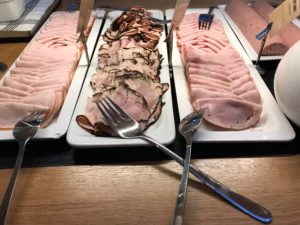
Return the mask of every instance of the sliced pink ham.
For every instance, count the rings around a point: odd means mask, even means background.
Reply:
[[[77,42],[78,33],[76,33],[76,25],[74,21],[78,20],[78,12],[73,14],[63,12],[58,15],[54,14],[50,17],[47,23],[22,53],[15,64],[16,67],[10,70],[10,75],[5,76],[2,81],[0,88],[0,129],[7,129],[12,128],[17,121],[35,111],[42,113],[44,115],[42,127],[48,126],[58,114],[62,105],[77,66],[79,58],[83,49],[83,45]],[[90,23],[87,33],[91,27]]]
[[[235,130],[240,130],[248,128],[252,126],[259,120],[262,110],[262,106],[258,104],[231,98],[226,98],[226,96],[223,98],[212,98],[214,99],[206,98],[198,99],[192,103],[195,109],[206,108],[205,116],[205,120],[218,127]]]
[[[220,128],[234,130],[239,130],[246,129],[256,124],[260,118],[262,107],[260,95],[247,67],[238,52],[233,48],[225,34],[220,21],[215,19],[210,31],[198,30],[198,26],[197,22],[198,14],[186,15],[177,32],[178,41],[185,70],[186,77],[188,82],[192,106],[196,109],[207,108],[203,118],[211,124]]]
[[[38,112],[42,115],[46,115],[49,111],[49,107],[32,103],[31,104],[19,102],[20,101],[8,101],[6,102],[0,102],[0,122],[1,126],[0,129],[12,129],[16,123],[18,121],[28,116],[34,112]]]

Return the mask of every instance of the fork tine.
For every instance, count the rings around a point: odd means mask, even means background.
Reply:
[[[24,121],[31,121],[37,119],[36,117],[40,114],[38,112],[34,111],[35,112],[31,112],[30,115],[27,116],[22,119]]]
[[[210,18],[206,18],[208,19],[205,21],[205,30],[208,30],[208,27],[210,22]]]
[[[104,117],[105,119],[109,124],[111,127],[113,124],[113,120],[112,118],[108,112],[108,111],[106,107],[101,100],[97,102],[96,103],[96,104],[98,108]]]
[[[210,29],[211,26],[213,22],[214,17],[213,13],[212,15],[208,29]]]
[[[129,119],[130,116],[117,104],[110,98],[109,98],[107,95],[105,100],[107,103],[106,99],[112,104],[117,111],[118,114],[124,119]]]
[[[113,108],[112,104],[111,104],[112,102],[113,103],[111,99],[110,100],[110,104],[107,100],[108,98],[106,95],[103,99],[103,102],[104,100],[105,104],[103,104],[105,108],[109,113],[110,111],[110,115],[114,120],[114,122],[120,122],[124,119],[123,118],[121,114],[123,112],[120,112],[120,108],[118,106],[117,108],[115,103]],[[114,108],[115,106],[116,108]]]
[[[203,24],[203,29],[206,30],[207,28],[207,18],[206,18]]]

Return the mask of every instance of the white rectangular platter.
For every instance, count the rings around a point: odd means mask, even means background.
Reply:
[[[234,48],[238,50],[241,56],[244,60],[246,64],[252,64],[252,63],[247,54],[244,50],[236,36],[228,24],[224,17],[218,9],[214,9],[213,11],[214,17],[215,19],[219,19],[222,23],[224,28],[224,31],[229,39],[230,42]],[[173,38],[174,36],[173,44],[174,50],[173,48],[172,57],[172,62],[173,66],[181,66],[182,64],[181,59],[180,54],[178,50],[178,48],[176,48],[177,44],[177,39],[175,34],[174,32]],[[208,12],[208,8],[194,8],[192,9],[187,9],[187,14],[190,13],[206,13]],[[167,9],[166,12],[166,19],[172,19],[174,11],[174,9]]]
[[[225,131],[213,129],[204,121],[194,136],[193,142],[221,142],[266,141],[288,141],[295,138],[295,133],[289,122],[279,108],[275,100],[254,66],[247,56],[245,61],[250,71],[252,77],[257,86],[261,96],[263,104],[263,111],[259,122],[255,127],[241,131]],[[188,84],[185,77],[183,65],[182,64],[173,67],[175,87],[180,119],[184,117],[193,110],[190,99]],[[180,54],[174,42],[173,60],[176,62],[181,62]],[[245,50],[237,45],[233,45],[236,49],[244,58],[245,55]],[[189,9],[186,13],[199,12],[207,12],[207,9]],[[226,34],[231,32],[226,21],[221,19],[223,23]],[[220,17],[215,14],[215,18],[219,19]],[[229,39],[231,39],[233,35],[229,35]]]
[[[113,137],[97,137],[82,129],[76,122],[76,116],[84,113],[88,97],[92,96],[93,92],[90,86],[90,82],[91,76],[95,73],[98,62],[97,55],[97,51],[104,42],[103,39],[99,40],[89,69],[76,107],[67,133],[67,142],[74,147],[90,148],[99,147],[114,147],[133,146],[148,145],[148,143],[142,140],[136,139],[124,139]],[[163,102],[165,102],[162,112],[158,120],[145,131],[145,134],[153,138],[163,144],[168,144],[174,141],[175,137],[175,128],[171,92],[171,86],[169,89],[163,96]],[[164,42],[165,36],[164,31],[158,46],[159,51],[163,56],[164,60],[162,66],[160,77],[162,83],[170,83],[170,78],[167,63],[167,50],[166,45]],[[111,11],[109,14],[102,30],[102,34],[109,27],[113,19],[120,15],[121,11]],[[163,19],[163,12],[159,10],[148,10],[153,13],[152,17]]]
[[[249,57],[252,61],[256,61],[258,56],[258,55],[252,46],[244,35],[233,20],[230,17],[225,10],[226,5],[219,5],[218,7],[232,29],[240,41],[242,45]],[[260,61],[280,60],[281,58],[282,60],[283,55],[277,55],[273,56],[262,56],[260,57]],[[300,28],[300,23],[299,19],[295,19],[293,22],[294,24]]]
[[[85,53],[83,52],[78,66],[75,72],[74,76],[63,104],[61,109],[57,117],[52,121],[50,125],[43,129],[39,129],[34,139],[57,139],[63,136],[67,131],[71,118],[74,109],[87,71],[88,67],[87,62],[85,58]],[[87,42],[88,50],[92,53],[94,48],[96,44],[97,38],[100,31],[103,15],[104,17],[104,10],[95,10],[96,18],[92,28],[89,35]],[[0,131],[0,141],[11,140],[15,140],[12,134],[12,130],[8,130],[6,131]],[[16,68],[14,63],[4,76],[9,76],[11,69]]]

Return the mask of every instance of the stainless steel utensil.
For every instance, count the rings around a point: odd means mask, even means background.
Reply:
[[[183,221],[184,212],[185,208],[186,192],[189,174],[190,160],[191,157],[192,141],[194,134],[199,127],[202,121],[202,116],[205,110],[206,109],[202,109],[200,110],[196,110],[189,114],[181,120],[180,124],[179,125],[179,133],[185,138],[186,142],[186,152],[184,160],[183,171],[179,188],[176,204],[173,222],[173,225],[181,225]]]
[[[198,24],[199,29],[202,29],[209,30],[213,21],[214,15],[213,13],[212,15],[212,12],[215,7],[213,5],[211,8],[210,6],[208,13],[206,14],[201,14],[199,15]]]
[[[3,63],[5,62],[0,62],[0,73],[3,72],[4,73],[7,69],[8,68],[7,64]]]
[[[127,139],[138,138],[143,140],[153,145],[163,151],[167,155],[181,165],[184,165],[183,159],[172,151],[158,142],[154,140],[150,137],[142,133],[139,123],[126,113],[115,103],[108,97],[104,97],[102,100],[96,103],[101,113],[102,113],[108,124],[119,136]],[[203,172],[196,167],[190,164],[190,172],[204,184],[242,211],[254,218],[262,222],[266,223],[270,223],[272,220],[272,215],[268,210],[249,199],[233,191],[213,178]]]
[[[26,144],[37,132],[42,121],[41,119],[41,115],[39,113],[35,112],[18,122],[15,126],[13,132],[13,134],[19,145],[19,150],[18,154],[13,170],[12,176],[9,183],[3,198],[0,208],[0,225],[4,225],[6,221],[7,214],[12,197],[14,188],[16,181],[22,162],[24,154]]]
[[[94,3],[94,0],[81,0],[80,8],[77,26],[77,33],[80,33],[79,38],[78,36],[77,42],[82,42],[83,46],[84,46],[85,54],[88,66],[90,63],[90,59],[86,42],[87,41],[84,34],[85,29],[86,29],[90,18]]]
[[[80,0],[75,0],[75,1],[70,3],[67,8],[67,12],[72,13],[73,13],[79,10],[80,6]]]
[[[169,30],[168,35],[165,41],[166,42],[168,43],[168,56],[169,70],[172,71],[173,69],[172,59],[173,45],[173,33],[174,29],[178,28],[181,22],[184,17],[186,11],[189,5],[190,0],[177,0],[176,3],[175,8],[172,19],[171,25]],[[172,78],[172,73],[170,75]]]

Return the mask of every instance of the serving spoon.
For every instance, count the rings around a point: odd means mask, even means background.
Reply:
[[[181,225],[183,220],[184,211],[185,207],[186,191],[189,175],[190,160],[191,158],[192,141],[194,134],[201,124],[202,120],[202,116],[205,111],[206,107],[205,109],[196,110],[189,114],[181,120],[180,124],[179,125],[179,133],[185,138],[186,142],[186,152],[183,165],[183,171],[179,188],[175,210],[173,222],[173,225]]]

